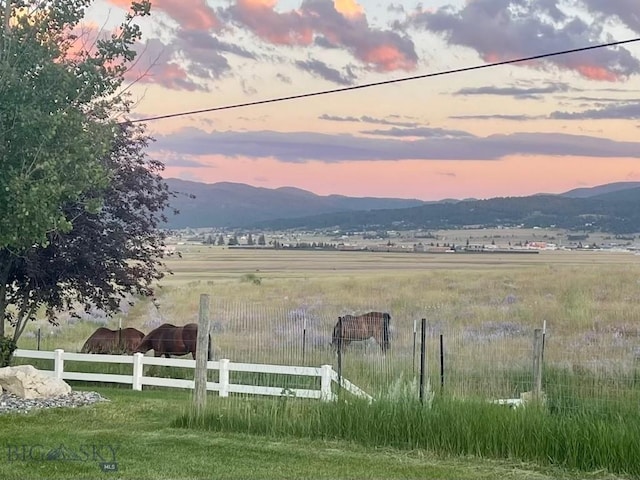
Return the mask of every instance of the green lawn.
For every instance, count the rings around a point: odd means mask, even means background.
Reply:
[[[555,468],[543,468],[519,462],[494,461],[477,458],[441,458],[427,452],[369,448],[342,441],[327,441],[287,438],[283,439],[172,428],[171,423],[190,406],[191,392],[182,391],[150,390],[139,392],[115,388],[90,388],[108,398],[111,402],[75,409],[59,409],[43,410],[29,414],[0,415],[1,442],[3,449],[0,465],[0,478],[5,480],[54,479],[214,479],[366,478],[479,479],[566,479],[589,478],[598,479],[617,478],[601,472],[590,474],[571,472]],[[40,458],[48,451],[63,446],[63,458],[48,460]],[[115,460],[118,472],[102,472],[98,462]],[[30,448],[35,459],[28,459]],[[73,451],[79,456],[72,461]]]

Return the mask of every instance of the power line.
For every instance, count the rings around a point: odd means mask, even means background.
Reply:
[[[591,50],[627,44],[640,41],[640,36],[636,38],[559,51],[497,62],[472,66],[413,76],[404,77],[358,85],[281,97],[277,97],[263,100],[228,105],[161,115],[139,119],[130,120],[120,123],[133,123],[144,122],[217,111],[233,109],[292,100],[362,89],[396,83],[466,72],[510,64],[518,63]]]

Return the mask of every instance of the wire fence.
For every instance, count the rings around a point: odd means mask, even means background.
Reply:
[[[464,304],[424,305],[409,302],[383,305],[359,303],[337,305],[326,301],[312,301],[305,303],[286,298],[255,300],[243,300],[213,296],[209,312],[213,359],[228,359],[232,362],[317,367],[330,364],[342,377],[376,398],[405,394],[418,396],[421,359],[422,319],[425,318],[424,353],[426,390],[431,394],[441,393],[459,398],[518,399],[534,389],[534,330],[543,328],[543,321],[522,321],[523,311],[513,316],[503,302],[483,307],[482,313]],[[640,404],[640,325],[606,326],[591,325],[555,330],[553,321],[547,321],[544,338],[542,390],[552,408],[578,409],[584,406],[613,409]],[[359,315],[372,311],[381,311],[390,313],[389,348],[385,353],[373,338],[353,342],[343,347],[339,357],[332,342],[332,332],[340,316]],[[229,382],[283,388],[320,388],[319,379],[312,377],[233,371]],[[64,333],[41,331],[26,337],[21,348],[49,350],[62,347],[67,351],[80,351],[72,346],[61,343]],[[193,371],[173,367],[145,366],[145,374],[174,378],[193,378]],[[157,319],[143,328],[146,333],[164,321]],[[125,373],[120,366],[113,365],[104,373]],[[195,311],[184,323],[198,322]],[[92,325],[76,324],[86,329],[88,335]],[[215,373],[210,373],[209,381],[217,381]],[[525,318],[536,317],[534,312],[525,314]],[[96,372],[107,367],[96,365]]]
[[[251,303],[214,298],[211,307],[211,329],[214,358],[226,358],[239,362],[310,366],[331,365],[345,378],[375,397],[393,395],[402,390],[417,393],[421,362],[422,317],[425,319],[425,361],[427,389],[433,393],[443,393],[461,398],[476,397],[491,399],[519,398],[534,389],[534,330],[543,326],[524,325],[507,319],[496,309],[496,320],[479,322],[475,319],[465,322],[463,309],[446,305],[402,310],[414,313],[396,315],[390,308],[390,347],[385,354],[373,338],[353,342],[342,348],[340,357],[332,343],[332,332],[340,316],[350,314],[357,315],[377,310],[370,305],[340,306],[317,303],[302,306],[292,301]],[[545,327],[544,337],[542,389],[549,400],[568,407],[589,401],[610,404],[640,398],[640,329],[581,331],[556,335],[552,323]],[[294,382],[289,384],[301,389],[306,385]]]

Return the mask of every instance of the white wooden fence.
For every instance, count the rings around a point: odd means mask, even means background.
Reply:
[[[207,382],[207,391],[217,391],[220,397],[227,397],[232,393],[278,396],[291,396],[329,401],[335,400],[336,396],[332,391],[332,382],[340,383],[341,387],[355,395],[372,401],[372,397],[336,373],[331,365],[324,365],[318,367],[285,366],[281,365],[234,363],[227,359],[207,362],[207,370],[219,370],[219,382]],[[31,359],[46,359],[54,361],[54,371],[48,371],[51,375],[64,380],[71,380],[131,384],[133,389],[141,392],[143,385],[175,388],[194,389],[194,380],[155,377],[143,375],[143,365],[169,366],[195,369],[196,360],[155,357],[147,357],[140,353],[129,355],[86,354],[65,352],[61,349],[46,351],[16,349],[13,357]],[[228,374],[233,371],[303,376],[320,377],[320,390],[238,384],[230,383]],[[66,361],[101,363],[132,364],[132,375],[95,373],[67,371],[63,368]]]

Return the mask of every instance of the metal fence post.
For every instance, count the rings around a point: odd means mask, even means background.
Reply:
[[[542,370],[543,338],[542,329],[535,329],[534,332],[533,357],[533,387],[532,385],[533,396],[535,400],[541,400],[542,384]]]

